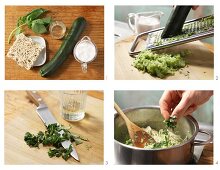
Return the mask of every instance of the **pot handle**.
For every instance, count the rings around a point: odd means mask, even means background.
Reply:
[[[202,133],[207,135],[208,136],[210,137],[205,141],[197,140],[194,141],[194,146],[200,146],[208,144],[212,142],[213,140],[213,135],[209,132],[203,130],[199,130],[198,134],[199,133]]]

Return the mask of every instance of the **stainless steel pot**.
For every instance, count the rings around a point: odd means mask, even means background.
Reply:
[[[138,148],[133,146],[129,146],[124,144],[129,137],[128,133],[127,128],[123,119],[116,113],[114,120],[114,139],[115,157],[118,164],[183,164],[190,163],[193,159],[194,146],[199,145],[204,145],[210,143],[212,140],[212,135],[208,132],[204,131],[200,131],[197,121],[191,116],[187,116],[182,118],[178,121],[176,129],[176,133],[183,138],[188,137],[187,141],[179,145],[168,148],[158,149],[150,149]],[[155,106],[149,106],[147,107],[143,107],[128,109],[124,110],[125,113],[131,121],[135,123],[141,127],[145,127],[150,126],[154,129],[157,130],[165,128],[165,124],[163,122],[163,118],[160,111],[159,107]],[[195,138],[198,133],[206,133],[209,137],[207,141],[195,141]]]

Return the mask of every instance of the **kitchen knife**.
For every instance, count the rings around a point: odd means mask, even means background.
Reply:
[[[51,124],[58,123],[52,114],[49,110],[47,106],[44,102],[42,98],[38,95],[36,91],[27,91],[27,93],[32,102],[37,106],[37,107],[36,111],[46,126],[50,125]],[[78,161],[79,161],[79,158],[75,148],[69,140],[66,140],[61,143],[64,148],[67,149],[68,149],[71,144],[72,146],[72,152],[70,153],[73,158]],[[62,136],[63,132],[63,131],[61,131],[60,133]]]

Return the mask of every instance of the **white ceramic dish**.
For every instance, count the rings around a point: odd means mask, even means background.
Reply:
[[[36,60],[33,66],[42,66],[46,61],[46,44],[45,39],[39,36],[29,36],[33,41],[39,43],[39,45],[43,48],[39,55],[38,59]]]

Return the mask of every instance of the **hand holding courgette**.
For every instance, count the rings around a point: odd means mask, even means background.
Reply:
[[[73,22],[72,26],[64,40],[59,49],[56,53],[54,57],[45,65],[41,68],[40,73],[42,77],[45,77],[50,75],[55,72],[55,70],[59,68],[59,67],[67,58],[72,51],[74,47],[78,41],[80,37],[80,36],[84,30],[86,25],[86,21],[84,17],[79,17]]]

